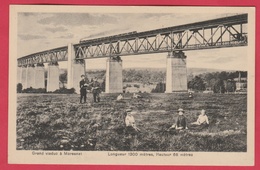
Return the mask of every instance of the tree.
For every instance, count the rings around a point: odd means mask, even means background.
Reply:
[[[195,76],[192,80],[188,82],[188,87],[191,89],[195,90],[204,91],[205,89],[205,84],[201,77],[197,76]]]
[[[67,81],[67,69],[64,73],[60,74],[59,79],[63,86],[64,88],[64,85]]]
[[[228,78],[228,73],[224,71],[223,70],[220,74],[219,72],[218,78],[219,76],[219,79],[223,80],[227,80]]]
[[[229,92],[234,92],[236,89],[236,85],[235,81],[234,81],[228,80],[230,81],[226,81],[224,82],[226,91]]]
[[[21,83],[18,83],[17,86],[17,93],[22,93],[22,91],[23,87]]]
[[[154,89],[153,88],[151,92],[154,93],[164,93],[165,91],[166,86],[165,83],[159,82],[161,83],[157,83],[156,87]]]
[[[227,90],[225,90],[224,81],[219,79],[219,81],[218,79],[214,85],[213,89],[214,93],[223,93]]]

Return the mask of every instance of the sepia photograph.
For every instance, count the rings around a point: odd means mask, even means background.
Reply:
[[[10,26],[9,88],[9,163],[48,163],[120,164],[213,165],[254,165],[254,102],[255,56],[254,52],[255,42],[254,8],[246,7],[132,7],[79,6],[11,5],[10,10]],[[201,158],[212,161],[202,162]]]

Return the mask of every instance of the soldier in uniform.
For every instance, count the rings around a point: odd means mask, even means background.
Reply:
[[[98,82],[96,77],[95,77],[93,82],[92,85],[92,92],[93,94],[94,102],[100,102],[100,94],[99,96],[100,92],[100,83]]]
[[[87,84],[86,80],[85,79],[85,75],[81,75],[82,80],[80,82],[80,103],[82,103],[82,99],[84,99],[84,103],[86,103],[87,91],[86,89],[88,85]]]

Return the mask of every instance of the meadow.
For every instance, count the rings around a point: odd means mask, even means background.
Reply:
[[[242,94],[209,94],[195,93],[193,98],[189,98],[187,93],[162,94],[148,93],[142,93],[143,98],[137,99],[131,99],[132,94],[125,94],[125,99],[121,101],[116,101],[117,94],[101,94],[101,103],[93,103],[92,94],[88,94],[87,103],[83,104],[79,104],[79,95],[75,94],[17,94],[17,121],[16,125],[17,135],[17,150],[74,150],[115,151],[174,151],[237,152],[247,152],[247,113],[247,96]],[[208,128],[202,129],[194,129],[182,130],[174,133],[166,131],[174,122],[178,108],[183,108],[188,121],[188,126],[192,122],[196,121],[201,109],[205,109],[208,116],[210,124]],[[125,129],[124,125],[123,114],[127,108],[132,108],[137,127],[142,131],[135,136],[124,135]]]

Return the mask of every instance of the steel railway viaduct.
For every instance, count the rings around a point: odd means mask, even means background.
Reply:
[[[44,63],[48,63],[47,91],[53,91],[59,88],[59,69],[58,62],[67,61],[68,67],[67,88],[75,88],[78,93],[79,87],[80,76],[85,73],[85,64],[88,59],[99,58],[107,58],[106,67],[106,93],[121,93],[123,89],[122,76],[122,63],[121,56],[157,53],[167,53],[166,76],[166,93],[187,91],[187,83],[186,56],[184,51],[193,50],[197,50],[232,47],[247,46],[248,42],[247,37],[247,28],[248,18],[247,14],[237,15],[199,22],[159,29],[142,32],[133,32],[94,39],[82,40],[77,44],[73,44],[28,55],[17,59],[18,66],[17,75],[18,83],[22,83],[23,88],[45,88],[44,77]]]

